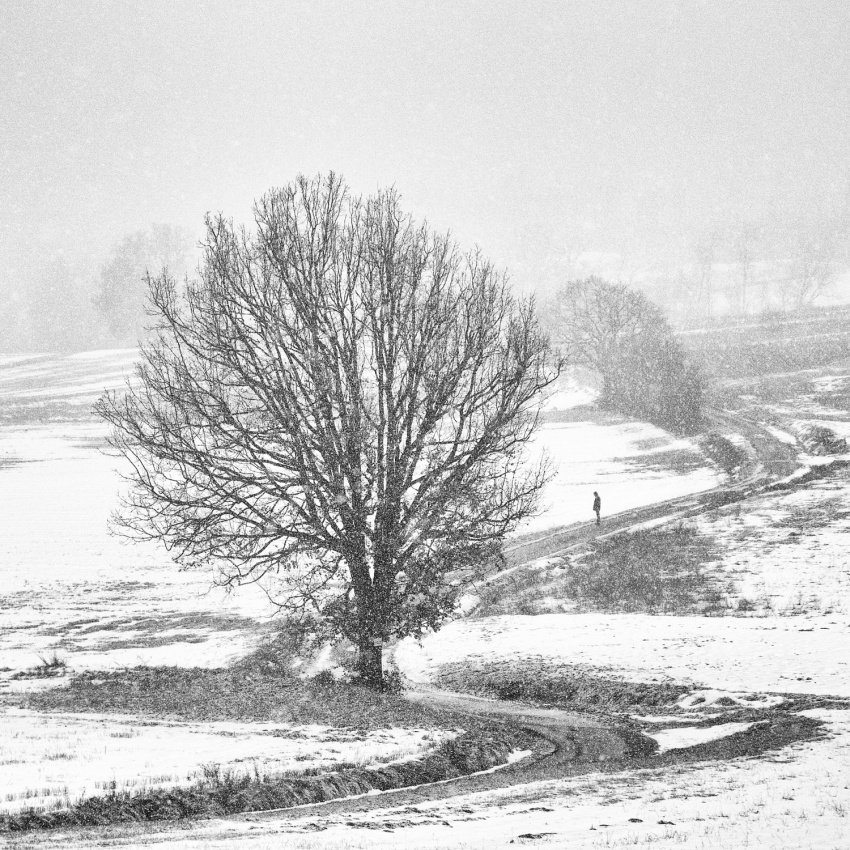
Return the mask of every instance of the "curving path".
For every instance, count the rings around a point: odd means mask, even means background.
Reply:
[[[749,459],[747,465],[732,482],[702,493],[661,501],[606,517],[600,527],[592,521],[578,523],[550,530],[545,533],[517,538],[503,550],[508,568],[485,581],[489,583],[539,558],[561,555],[594,539],[616,533],[638,524],[668,517],[672,520],[693,516],[732,501],[737,501],[752,495],[795,472],[799,467],[796,448],[780,441],[755,419],[731,415],[714,409],[710,417],[714,426],[739,433],[747,442]]]
[[[620,769],[631,758],[623,735],[594,716],[440,690],[420,685],[405,694],[409,700],[479,717],[510,722],[537,735],[541,744],[532,756],[493,772],[462,777],[455,780],[291,809],[241,815],[244,820],[296,820],[324,815],[394,808],[419,802],[606,769]],[[715,411],[712,417],[714,424],[741,434],[749,445],[749,462],[736,481],[704,493],[663,501],[607,517],[600,528],[593,522],[578,523],[512,542],[504,552],[509,567],[485,581],[496,581],[539,558],[560,555],[601,536],[606,536],[650,520],[693,516],[723,504],[749,497],[794,472],[798,467],[795,448],[780,441],[758,422]]]
[[[342,813],[365,812],[400,807],[467,794],[606,769],[618,769],[630,756],[623,736],[594,717],[572,712],[542,708],[435,689],[422,689],[405,693],[408,699],[444,709],[511,723],[533,733],[539,740],[531,756],[495,770],[430,784],[285,809],[236,815],[231,818],[250,822],[267,820],[292,821],[334,816]]]

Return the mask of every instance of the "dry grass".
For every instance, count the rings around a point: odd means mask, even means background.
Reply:
[[[488,662],[471,660],[441,666],[437,680],[440,687],[505,700],[518,700],[546,705],[554,705],[568,710],[608,714],[632,712],[646,709],[674,711],[676,701],[691,690],[688,686],[669,683],[638,683],[606,678],[587,673],[572,665],[558,665],[548,661],[524,658],[521,663],[508,660]]]
[[[645,613],[708,614],[725,600],[725,595],[717,590],[715,574],[706,565],[717,558],[713,541],[690,526],[679,525],[672,528],[652,529],[623,534],[595,543],[588,552],[557,564],[527,568],[483,588],[475,616],[548,613],[554,610]]]
[[[210,766],[203,779],[190,787],[127,793],[114,793],[85,799],[70,805],[67,809],[50,813],[27,812],[0,820],[0,833],[75,826],[96,826],[109,824],[219,816],[241,812],[260,811],[321,802],[359,794],[451,779],[506,763],[510,751],[530,745],[530,736],[520,731],[499,728],[494,732],[479,731],[465,734],[440,746],[436,751],[418,760],[386,765],[381,767],[342,770],[316,776],[267,775],[222,771],[216,766]]]
[[[28,694],[24,698],[23,707],[41,711],[84,712],[134,715],[195,721],[265,721],[299,724],[312,724],[369,729],[392,727],[446,728],[446,715],[414,707],[400,697],[376,692],[324,676],[304,681],[291,674],[256,670],[242,665],[232,669],[215,669],[163,667],[139,667],[112,673],[85,673],[71,679],[67,687]]]

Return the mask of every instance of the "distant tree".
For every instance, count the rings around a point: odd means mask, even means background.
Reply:
[[[848,258],[847,251],[850,228],[844,224],[845,216],[834,214],[830,217],[822,214],[810,218],[790,230],[787,250],[790,257],[784,282],[784,298],[786,306],[801,309],[812,305],[818,298],[826,293],[846,266]]]
[[[557,295],[555,339],[560,343],[567,362],[588,367],[601,374],[603,385],[600,400],[602,406],[641,417],[676,430],[687,431],[700,427],[704,384],[697,368],[687,363],[683,348],[677,340],[661,310],[642,294],[620,284],[610,284],[596,277],[567,283]]]
[[[455,244],[405,216],[392,190],[365,200],[352,198],[338,176],[298,181],[264,196],[255,207],[256,232],[250,234],[219,217],[209,218],[201,276],[181,297],[167,274],[149,280],[154,311],[161,316],[156,339],[144,348],[138,384],[99,401],[99,413],[114,426],[113,444],[130,461],[132,490],[118,523],[130,535],[164,540],[180,564],[215,563],[222,583],[231,586],[275,575],[282,583],[275,598],[283,610],[313,620],[323,635],[348,637],[357,647],[361,678],[373,687],[382,686],[382,642],[436,627],[456,605],[459,588],[451,579],[459,568],[478,573],[498,550],[505,534],[531,512],[546,477],[545,465],[526,467],[523,452],[536,427],[536,395],[557,376],[531,304],[514,302],[504,279],[477,253],[461,254]]]
[[[705,234],[696,241],[693,247],[693,253],[695,270],[694,291],[695,311],[699,317],[711,316],[714,297],[714,267],[717,260],[721,241],[720,235],[716,230]]]
[[[761,230],[752,224],[744,224],[735,231],[732,236],[732,256],[737,269],[738,310],[742,315],[747,313],[749,306],[750,292],[754,282],[754,267],[756,260],[756,253],[761,236]]]
[[[811,305],[816,299],[824,293],[835,280],[840,270],[838,262],[838,243],[834,234],[823,233],[816,237],[804,236],[799,239],[796,253],[791,262],[790,281],[794,289],[794,299],[796,307],[800,308]]]
[[[617,363],[626,343],[637,338],[651,336],[667,325],[661,310],[644,295],[621,284],[609,284],[596,276],[567,283],[556,295],[555,308],[555,334],[567,361],[588,367],[598,372],[603,378],[603,400],[609,396],[618,382]]]
[[[110,256],[100,269],[99,288],[94,302],[104,317],[114,343],[133,346],[145,335],[147,288],[145,281],[149,272],[156,277],[165,271],[176,279],[186,273],[192,250],[192,241],[185,229],[165,224],[156,224],[128,235],[115,245]]]
[[[704,379],[696,366],[687,362],[683,347],[667,328],[668,332],[638,337],[626,342],[618,355],[617,381],[610,405],[616,409],[679,432],[693,432],[701,428],[705,389]]]

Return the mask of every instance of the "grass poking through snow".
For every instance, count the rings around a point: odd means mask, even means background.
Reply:
[[[252,670],[247,665],[229,669],[142,667],[111,673],[86,673],[71,679],[67,687],[28,694],[23,704],[26,708],[43,711],[88,712],[170,718],[192,721],[264,721],[300,724],[312,724],[369,729],[393,726],[412,727],[445,727],[445,716],[411,704],[400,697],[373,691],[323,676],[304,681],[292,675]]]
[[[705,566],[717,557],[711,538],[686,525],[679,525],[672,528],[649,529],[623,534],[594,543],[588,552],[559,563],[526,568],[484,588],[475,615],[550,613],[557,610],[610,612],[691,614],[705,612],[725,597],[718,591],[712,571]]]

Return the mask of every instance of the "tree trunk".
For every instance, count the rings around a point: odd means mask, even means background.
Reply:
[[[358,649],[358,670],[361,680],[367,687],[379,691],[383,689],[383,680],[382,657],[383,649],[382,644],[375,644],[371,638],[363,638]]]

